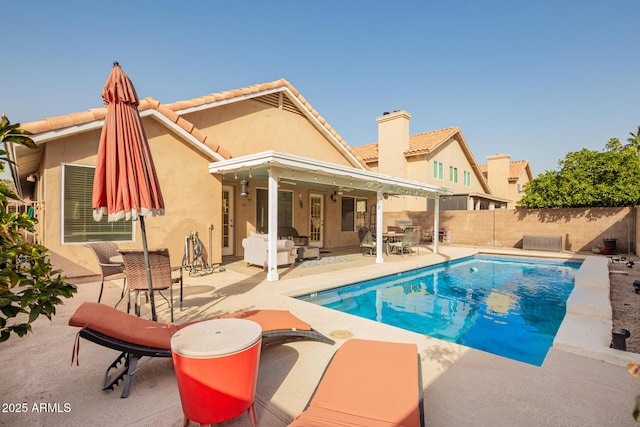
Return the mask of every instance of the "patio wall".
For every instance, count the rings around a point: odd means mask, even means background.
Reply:
[[[640,214],[637,207],[627,208],[582,208],[560,209],[511,209],[464,211],[441,211],[440,216],[440,228],[451,231],[451,244],[482,246],[492,246],[516,248],[522,248],[523,235],[550,236],[563,236],[563,249],[574,252],[581,251],[590,251],[596,245],[603,246],[603,239],[616,238],[618,252],[623,253],[631,252],[636,254],[638,234],[636,225]],[[433,228],[433,212],[424,212],[405,211],[401,212],[385,212],[384,226],[395,225],[397,220],[408,220],[428,231]]]

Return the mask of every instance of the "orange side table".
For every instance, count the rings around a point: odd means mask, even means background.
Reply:
[[[175,333],[171,340],[172,355],[184,416],[184,426],[188,425],[190,420],[203,424],[219,423],[236,417],[247,410],[253,427],[257,425],[254,403],[261,344],[261,328],[257,323],[242,319],[215,319],[192,324]]]

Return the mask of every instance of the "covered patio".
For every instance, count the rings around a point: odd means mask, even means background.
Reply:
[[[211,163],[209,167],[209,173],[222,175],[222,182],[232,182],[241,186],[241,194],[247,194],[248,178],[253,182],[266,182],[268,190],[268,252],[267,281],[279,281],[277,263],[278,215],[278,189],[281,184],[298,185],[321,189],[328,189],[337,192],[353,191],[353,194],[375,195],[375,234],[379,236],[383,235],[383,212],[384,200],[390,197],[407,196],[425,198],[425,210],[429,200],[433,200],[435,210],[433,229],[439,230],[439,204],[440,196],[453,194],[450,189],[382,174],[363,169],[343,166],[310,158],[273,151],[272,150],[222,161]],[[377,239],[376,263],[383,263],[383,239]],[[438,239],[434,240],[433,253],[438,253]]]

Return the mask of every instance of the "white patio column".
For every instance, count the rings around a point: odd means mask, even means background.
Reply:
[[[383,231],[383,193],[380,189],[377,193],[376,214],[376,263],[383,263]]]
[[[433,249],[433,253],[436,254],[438,253],[439,239],[440,220],[439,216],[440,212],[439,210],[440,200],[439,193],[434,200],[434,218]]]
[[[271,282],[280,280],[277,269],[277,254],[278,210],[278,182],[276,177],[271,168],[269,168],[268,189],[268,254],[267,258],[268,262],[268,266],[267,281]]]

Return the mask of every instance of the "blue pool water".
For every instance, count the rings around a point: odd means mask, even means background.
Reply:
[[[573,277],[581,263],[479,255],[463,259],[383,277],[301,297],[299,299],[351,314],[499,355],[538,366],[542,364],[565,314],[566,301],[573,288]]]

